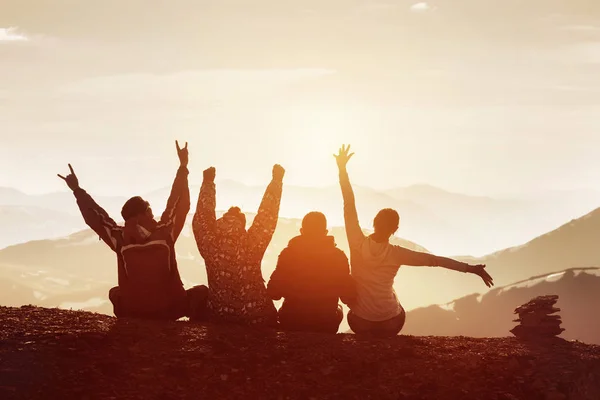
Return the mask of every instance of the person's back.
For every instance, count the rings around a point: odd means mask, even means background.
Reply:
[[[266,191],[256,216],[250,228],[246,230],[246,218],[238,207],[233,207],[219,219],[216,218],[216,203],[215,168],[210,168],[204,171],[204,177],[193,222],[193,230],[199,251],[205,262],[209,287],[209,295],[208,306],[211,317],[222,321],[254,325],[276,326],[276,310],[271,300],[267,294],[261,270],[262,259],[276,228],[282,191],[283,167],[276,165],[273,169],[273,178]]]
[[[267,287],[268,292],[272,299],[277,300],[283,297],[284,301],[279,311],[279,321],[282,328],[290,330],[313,331],[331,333],[336,333],[343,318],[342,308],[337,304],[340,298],[345,302],[351,301],[355,296],[355,285],[349,274],[348,260],[344,252],[337,247],[333,237],[327,235],[325,215],[314,212],[308,214],[303,221],[301,235],[293,238],[279,256],[277,267],[273,273]]]
[[[117,255],[119,267],[119,306],[123,315],[163,318],[175,318],[181,316],[179,311],[172,311],[185,309],[186,295],[178,270],[175,254],[175,241],[171,233],[171,228],[165,224],[158,224],[152,229],[146,229],[138,217],[127,218],[121,236],[117,242]],[[112,294],[113,300],[115,295],[114,290]]]

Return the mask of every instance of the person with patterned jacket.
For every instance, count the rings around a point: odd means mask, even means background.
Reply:
[[[232,207],[220,218],[216,219],[216,192],[215,181],[216,169],[212,167],[204,171],[204,176],[193,221],[193,230],[199,251],[205,261],[209,288],[208,307],[209,316],[215,320],[249,325],[273,327],[277,325],[277,311],[267,292],[261,270],[262,259],[276,229],[282,193],[282,185],[285,169],[279,165],[274,165],[272,173],[272,180],[267,188],[256,216],[251,226],[246,231],[246,217],[238,207]]]
[[[165,210],[159,221],[155,220],[152,210],[148,202],[138,196],[129,199],[124,205],[121,212],[125,226],[118,225],[93,199],[88,193],[79,186],[78,178],[69,163],[70,174],[66,177],[59,175],[73,192],[85,222],[117,255],[118,275],[118,286],[110,290],[109,297],[114,307],[114,314],[118,317],[135,317],[139,318],[175,320],[185,316],[195,319],[203,318],[208,290],[205,286],[197,286],[187,291],[183,287],[176,261],[175,243],[183,228],[190,206],[190,198],[188,182],[188,153],[187,144],[182,148],[176,143],[180,164]]]

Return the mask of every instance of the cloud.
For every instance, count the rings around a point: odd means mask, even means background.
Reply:
[[[567,31],[588,32],[599,32],[600,30],[600,26],[590,25],[566,25],[559,28],[561,30]]]
[[[23,41],[27,41],[29,40],[26,36],[22,34],[17,32],[17,28],[13,27],[8,27],[10,28],[0,28],[0,42],[8,42]]]
[[[414,12],[426,12],[431,10],[432,8],[428,3],[424,2],[414,3],[410,8],[410,10]]]
[[[64,85],[60,90],[62,94],[73,95],[81,94],[114,96],[116,92],[131,99],[135,98],[146,101],[150,97],[156,96],[164,101],[168,99],[172,101],[197,100],[209,98],[223,100],[230,97],[241,98],[248,96],[259,98],[270,94],[290,85],[335,74],[335,70],[315,68],[304,69],[232,69],[198,70],[163,75],[149,74],[128,74],[90,78]]]

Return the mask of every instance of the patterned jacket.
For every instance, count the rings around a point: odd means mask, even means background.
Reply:
[[[216,220],[216,190],[214,182],[205,180],[201,187],[197,208],[193,221],[193,231],[201,256],[205,259],[209,289],[209,309],[213,317],[227,321],[252,325],[271,325],[277,319],[275,306],[267,294],[261,270],[262,259],[276,229],[282,192],[282,180],[273,180],[267,188],[256,216],[251,226],[247,231],[238,224],[232,223],[225,217]]]
[[[117,255],[118,275],[118,283],[122,297],[122,307],[129,315],[150,318],[174,318],[181,313],[180,309],[185,306],[185,291],[178,270],[174,245],[183,228],[185,220],[190,208],[190,199],[187,168],[181,166],[178,171],[164,212],[155,228],[150,232],[138,233],[141,229],[129,220],[124,226],[119,226],[93,199],[84,189],[78,189],[73,192],[85,221]]]

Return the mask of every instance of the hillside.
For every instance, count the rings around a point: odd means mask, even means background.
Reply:
[[[4,399],[46,399],[51,392],[54,398],[121,399],[216,398],[313,399],[488,399],[492,400],[527,399],[600,399],[600,347],[558,339],[543,343],[519,342],[516,338],[476,339],[461,337],[421,337],[401,336],[392,339],[370,341],[343,334],[332,336],[312,334],[296,334],[251,330],[236,326],[191,324],[187,322],[159,323],[116,319],[96,314],[30,307],[14,308],[0,307],[0,396]]]
[[[463,257],[464,261],[486,264],[488,269],[493,272],[495,283],[499,285],[505,285],[537,275],[541,275],[570,268],[580,268],[591,267],[600,265],[600,217],[600,208],[599,208],[582,217],[575,219],[548,233],[538,237],[520,246],[505,249],[481,258]]]
[[[85,228],[85,224],[81,217],[67,213],[34,206],[20,206],[0,205],[0,249],[12,245],[34,240],[50,239],[56,237],[64,236]]]
[[[34,241],[9,247],[0,251],[0,281],[4,290],[0,290],[0,304],[18,306],[25,304],[80,309],[112,314],[112,310],[107,298],[108,289],[117,283],[117,273],[115,256],[92,231],[86,230],[58,239]],[[204,262],[199,253],[188,223],[177,243],[178,263],[184,284],[189,287],[199,283],[207,283]],[[263,277],[268,280],[276,264],[278,255],[292,237],[298,234],[301,220],[280,218],[276,232],[263,261]],[[430,295],[417,299],[416,306],[450,300],[464,294],[457,288],[447,296],[441,296],[434,291]],[[332,228],[331,233],[336,239],[339,247],[347,251],[347,242],[344,228]],[[422,247],[406,240],[395,238],[394,243],[416,250],[428,251]],[[406,283],[414,283],[415,280],[407,279]]]
[[[86,230],[58,239],[34,241],[9,247],[0,251],[0,279],[5,290],[0,291],[0,304],[15,306],[24,304],[89,310],[111,315],[112,311],[106,296],[108,289],[116,284],[115,257],[93,232]],[[600,252],[597,245],[600,241],[600,209],[521,246],[504,250],[482,258],[465,257],[464,260],[475,263],[486,263],[498,287],[507,285],[539,275],[544,275],[569,268],[585,268],[600,264]],[[395,282],[395,288],[404,307],[409,310],[434,304],[444,304],[472,293],[484,293],[486,289],[477,277],[437,268],[401,267]],[[178,242],[177,247],[180,270],[186,286],[206,282],[204,263],[198,252],[188,224]],[[278,254],[299,231],[300,223],[299,219],[281,218],[277,229],[263,261],[263,277],[268,280],[276,264]],[[331,229],[339,247],[348,253],[344,228],[336,227]],[[394,243],[413,249],[427,251],[421,246],[406,240],[395,238]]]
[[[513,310],[518,306],[535,297],[548,294],[554,294],[559,296],[557,307],[561,309],[560,313],[563,321],[562,327],[567,330],[561,335],[564,339],[600,344],[600,320],[594,317],[600,307],[600,268],[590,268],[586,269],[572,269],[536,277],[503,287],[496,288],[482,295],[476,294],[462,297],[450,303],[414,309],[408,313],[403,333],[417,335],[439,335],[450,336],[461,335],[475,337],[504,337],[515,326]]]

